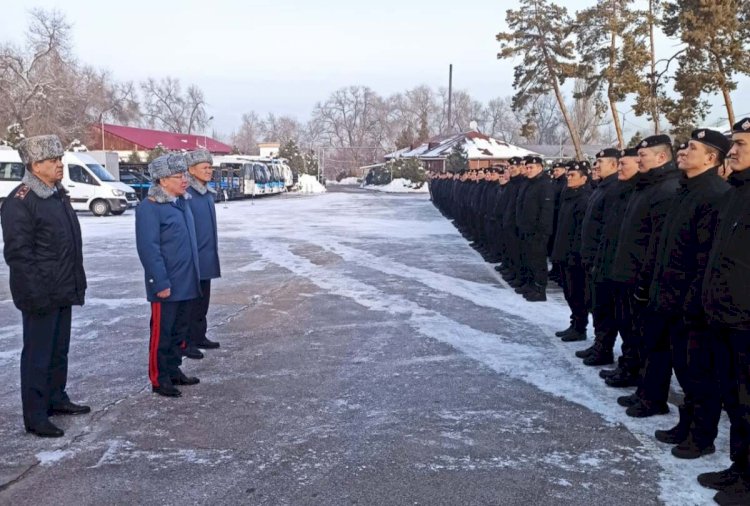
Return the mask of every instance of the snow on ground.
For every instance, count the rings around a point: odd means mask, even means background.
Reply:
[[[298,181],[299,191],[302,193],[322,193],[326,192],[326,188],[318,181],[316,177],[311,175],[304,174],[300,176]]]
[[[334,180],[330,180],[326,181],[327,185],[356,185],[360,184],[360,180],[356,177],[347,177],[345,178],[344,178],[339,181]]]
[[[420,185],[418,183],[412,183],[409,179],[397,178],[385,185],[364,185],[363,188],[370,190],[378,191],[388,193],[429,193],[427,182]]]
[[[436,452],[408,464],[419,473],[492,473],[489,480],[504,490],[543,485],[504,480],[513,469],[531,474],[545,468],[560,503],[580,503],[581,498],[596,492],[605,473],[623,484],[649,490],[650,484],[631,469],[658,468],[659,502],[672,505],[707,504],[713,493],[696,484],[697,473],[728,467],[728,423],[722,418],[716,454],[693,461],[680,461],[652,437],[655,429],[669,428],[677,421],[675,406],[670,415],[637,420],[626,416],[614,399],[630,390],[608,389],[598,377],[598,368],[587,368],[572,354],[589,343],[567,344],[554,337],[554,331],[567,326],[568,312],[560,291],[552,291],[547,302],[530,304],[514,293],[422,195],[394,196],[363,192],[345,193],[331,192],[311,200],[292,195],[217,205],[224,277],[213,285],[211,322],[222,321],[214,330],[224,343],[240,312],[262,307],[256,318],[277,314],[314,323],[317,317],[341,327],[340,339],[345,347],[359,319],[365,321],[374,344],[376,334],[396,329],[405,349],[422,342],[445,347],[440,354],[402,356],[392,379],[398,379],[404,367],[435,368],[434,382],[453,374],[458,383],[466,373],[456,368],[457,356],[469,358],[479,371],[489,371],[492,388],[478,392],[488,398],[516,393],[525,409],[460,409],[436,406],[435,414],[444,428],[421,443]],[[5,465],[22,466],[13,456],[36,455],[35,460],[62,474],[72,461],[84,460],[70,471],[85,480],[84,469],[137,469],[201,464],[206,469],[220,463],[226,474],[236,461],[244,474],[276,469],[282,458],[273,452],[264,458],[262,441],[253,441],[250,465],[236,455],[236,441],[244,436],[223,425],[217,432],[234,438],[225,448],[212,446],[217,434],[201,434],[199,445],[191,447],[159,419],[191,419],[174,403],[160,403],[142,389],[145,365],[125,358],[123,350],[143,350],[145,330],[142,274],[133,247],[133,212],[117,217],[96,218],[80,214],[89,287],[85,307],[74,311],[72,356],[78,361],[99,357],[100,363],[71,367],[73,390],[88,392],[92,404],[105,405],[96,421],[78,416],[66,430],[74,439],[56,444],[18,435],[16,418],[4,415],[18,411],[17,372],[20,349],[18,314],[9,302],[6,270],[0,276],[0,384],[7,385],[0,393],[0,441],[10,457],[0,458],[0,479]],[[229,385],[249,376],[258,384],[300,374],[293,367],[257,374],[260,359],[285,354],[284,348],[251,348],[253,355],[240,357],[248,369],[201,374],[201,388]],[[331,422],[323,412],[325,423],[301,434],[284,425],[270,438],[284,441],[287,433],[296,446],[316,434],[327,439],[343,431],[340,418]],[[496,452],[473,428],[485,423],[519,449]],[[367,420],[379,420],[377,427],[404,427],[396,412],[367,405]],[[358,413],[368,401],[354,395],[348,401],[343,390],[331,403],[336,412]],[[310,323],[301,340],[311,340],[304,360],[314,362],[316,324]],[[624,429],[638,441],[630,447],[601,437]],[[324,314],[304,314],[308,301],[332,301]],[[383,358],[363,350],[352,362],[371,367]],[[590,434],[579,434],[584,417],[579,409],[600,420]],[[349,305],[360,308],[347,319],[334,320],[337,309]],[[556,412],[535,400],[541,395],[562,401]],[[530,445],[535,435],[547,440],[550,447],[538,454]],[[271,390],[261,390],[252,410],[271,402]],[[150,430],[163,439],[142,443],[137,432]],[[588,437],[585,450],[569,443],[571,436]],[[409,434],[395,441],[420,437],[421,427],[408,425]],[[289,308],[280,305],[286,289],[296,296]],[[308,464],[302,462],[293,475],[304,481]],[[249,291],[270,282],[262,297]],[[408,376],[405,388],[414,388],[419,376]],[[571,417],[565,434],[555,423]],[[291,400],[283,419],[296,417]],[[110,347],[119,350],[113,362],[106,361]],[[655,503],[646,491],[640,504]],[[116,432],[118,426],[132,424],[127,432]],[[197,397],[195,409],[210,400]],[[245,337],[249,330],[239,327],[239,336]],[[219,362],[232,366],[227,356]],[[436,481],[452,476],[437,474]],[[199,366],[210,367],[210,358]]]

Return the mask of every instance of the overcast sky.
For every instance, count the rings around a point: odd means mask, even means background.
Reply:
[[[30,7],[58,8],[72,21],[76,55],[85,63],[110,70],[117,79],[139,81],[145,78],[171,76],[204,89],[210,115],[215,116],[212,127],[226,135],[238,126],[243,112],[286,114],[306,121],[314,105],[340,86],[365,84],[384,96],[422,84],[434,87],[447,86],[449,62],[454,64],[454,86],[485,102],[494,97],[512,95],[513,62],[496,60],[498,45],[493,36],[504,29],[505,10],[517,6],[516,1],[502,0],[439,1],[435,0],[382,0],[367,3],[348,0],[144,1],[106,2],[81,0],[47,1],[15,0],[0,7],[0,39],[21,42]],[[750,79],[744,78],[734,97],[736,114],[750,113]],[[648,121],[626,114],[626,126],[631,130],[648,128]],[[572,11],[588,6],[595,0],[567,0],[563,3]],[[719,121],[725,112],[719,100],[708,122]],[[623,112],[630,108],[623,103]]]

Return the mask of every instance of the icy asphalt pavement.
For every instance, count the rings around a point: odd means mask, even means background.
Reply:
[[[214,282],[209,335],[223,346],[200,361],[185,361],[184,371],[200,377],[201,385],[183,388],[182,399],[166,399],[151,393],[147,380],[148,306],[134,243],[134,214],[103,218],[81,215],[89,288],[85,307],[75,308],[68,389],[73,400],[91,403],[92,415],[53,418],[67,433],[62,440],[44,440],[23,433],[20,403],[18,364],[21,350],[20,315],[10,301],[6,266],[0,270],[0,505],[202,504],[567,505],[708,504],[713,494],[696,483],[697,473],[727,467],[727,423],[723,419],[716,454],[696,461],[678,461],[669,454],[670,447],[653,440],[653,430],[673,426],[677,413],[645,420],[629,419],[614,398],[630,391],[606,388],[594,368],[584,367],[572,354],[591,343],[562,344],[552,333],[566,326],[568,314],[559,291],[545,303],[529,304],[510,290],[423,195],[387,195],[351,191],[304,197],[290,196],[217,205],[223,278]]]

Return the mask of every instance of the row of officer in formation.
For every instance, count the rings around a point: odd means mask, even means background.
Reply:
[[[571,313],[569,327],[556,333],[564,342],[584,341],[591,313],[594,335],[593,345],[575,353],[588,367],[615,364],[614,346],[619,335],[622,352],[613,368],[598,371],[608,386],[617,388],[636,387],[634,392],[616,399],[630,417],[649,417],[670,412],[667,403],[673,370],[684,393],[677,426],[655,432],[656,439],[672,446],[671,453],[677,458],[694,459],[714,452],[721,409],[726,410],[730,421],[730,469],[698,475],[700,484],[718,491],[714,499],[721,504],[750,504],[750,117],[733,124],[731,140],[716,130],[699,129],[674,153],[671,138],[665,135],[649,136],[635,147],[622,150],[606,149],[598,153],[593,168],[586,160],[555,164],[549,176],[539,157],[513,158],[503,167],[434,175],[429,182],[433,203],[472,243],[514,289],[530,302],[545,301],[548,277],[558,280]]]
[[[91,407],[72,402],[66,392],[72,306],[83,305],[87,284],[83,263],[81,229],[66,190],[62,185],[64,151],[60,140],[52,134],[22,139],[17,150],[26,168],[21,184],[10,193],[4,204],[1,217],[5,260],[8,267],[12,299],[22,316],[23,344],[20,367],[23,420],[26,431],[41,437],[61,437],[65,432],[49,420],[51,416],[87,414]],[[201,349],[219,348],[219,344],[206,337],[211,280],[220,277],[216,220],[213,191],[207,184],[212,178],[212,160],[209,152],[203,149],[182,154],[166,154],[148,164],[153,183],[146,199],[136,209],[136,240],[138,255],[144,268],[147,299],[151,304],[151,313],[148,375],[154,393],[170,397],[178,397],[182,394],[175,386],[198,384],[198,378],[187,376],[180,369],[182,356],[202,358]]]

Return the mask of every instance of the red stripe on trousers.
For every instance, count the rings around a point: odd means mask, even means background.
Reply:
[[[159,387],[158,378],[159,373],[158,364],[158,351],[160,335],[161,303],[159,302],[152,302],[151,330],[149,356],[149,377],[152,385],[158,388]]]

